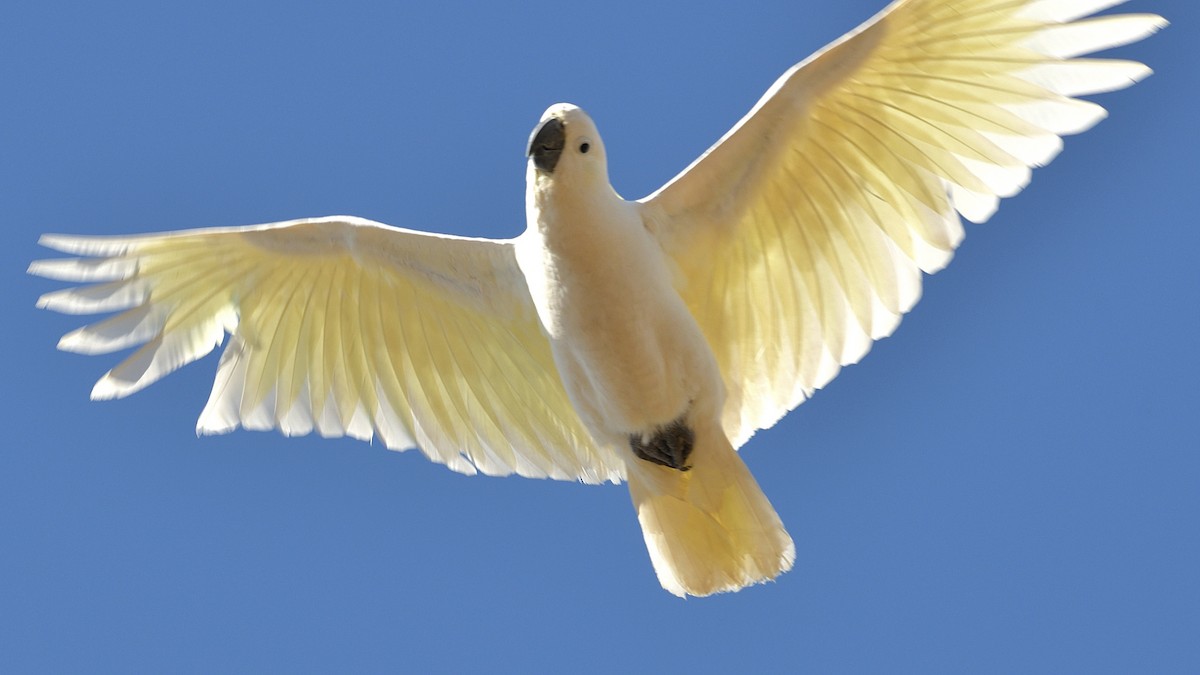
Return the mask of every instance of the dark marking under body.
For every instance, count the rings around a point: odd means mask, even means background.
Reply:
[[[636,456],[640,459],[681,471],[687,471],[692,467],[687,461],[692,451],[695,439],[694,431],[687,426],[682,417],[672,422],[657,428],[649,438],[639,434],[634,434],[629,437],[630,446]]]

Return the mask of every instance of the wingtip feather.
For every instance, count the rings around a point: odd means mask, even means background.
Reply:
[[[93,236],[69,235],[53,233],[48,233],[40,236],[38,242],[40,246],[61,252],[70,254],[88,256],[113,256],[120,255],[127,251],[131,242],[129,237]]]
[[[94,401],[111,400],[123,398],[137,391],[137,388],[133,388],[126,385],[118,384],[112,374],[111,370],[97,381],[90,393],[90,399]]]
[[[1163,17],[1153,14],[1115,14],[1102,16],[1056,25],[1037,33],[1023,44],[1028,48],[1050,57],[1066,59],[1127,45],[1144,39],[1166,27],[1167,23]]]

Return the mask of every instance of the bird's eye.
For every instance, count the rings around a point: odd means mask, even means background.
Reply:
[[[586,142],[582,142],[579,148],[580,153],[586,154],[590,148],[590,144]]]

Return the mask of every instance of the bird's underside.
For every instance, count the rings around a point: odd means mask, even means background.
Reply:
[[[93,399],[124,397],[210,352],[228,337],[198,432],[223,433],[239,427],[379,439],[390,449],[418,448],[430,459],[462,472],[628,483],[651,558],[663,587],[680,596],[728,591],[775,578],[793,564],[794,547],[778,516],[734,450],[787,413],[891,332],[920,296],[922,275],[944,267],[964,235],[960,218],[983,222],[1062,149],[1061,136],[1082,132],[1105,116],[1102,107],[1077,97],[1124,88],[1150,74],[1141,63],[1082,56],[1139,40],[1166,25],[1157,15],[1093,15],[1123,0],[899,0],[862,26],[786,72],[741,121],[702,156],[659,190],[638,201],[621,200],[608,183],[606,147],[586,112],[564,103],[548,110],[530,139],[527,168],[527,231],[515,240],[474,239],[405,230],[346,215],[253,226],[112,237],[44,235],[41,244],[78,257],[33,262],[29,273],[82,285],[43,294],[38,307],[76,314],[115,313],[62,337],[60,349],[95,354],[135,349],[94,386]]]

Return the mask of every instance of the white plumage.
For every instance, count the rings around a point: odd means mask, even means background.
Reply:
[[[1128,87],[1151,72],[1139,63],[1076,57],[1141,39],[1166,25],[1157,15],[1114,15],[1085,19],[1122,0],[900,0],[854,31],[784,74],[730,132],[665,187],[638,201],[625,201],[610,188],[604,144],[587,113],[564,103],[548,109],[532,140],[527,179],[527,231],[513,241],[470,239],[404,230],[354,217],[319,218],[255,226],[118,237],[43,236],[42,245],[82,257],[33,262],[29,273],[89,285],[47,293],[37,304],[59,312],[118,314],[63,336],[59,348],[92,355],[139,347],[95,384],[93,399],[126,397],[228,341],[197,430],[204,433],[276,428],[288,435],[379,437],[390,449],[414,448],[457,471],[603,482],[627,480],[659,580],[674,594],[706,595],[772,579],[793,564],[793,541],[734,449],[771,425],[891,332],[920,296],[922,275],[945,267],[964,233],[959,217],[982,223],[1063,148],[1060,136],[1084,131],[1105,116],[1100,106],[1074,97]],[[647,447],[685,453],[649,462]]]

